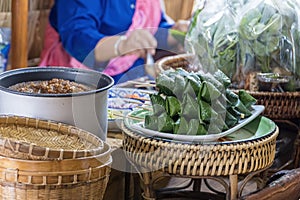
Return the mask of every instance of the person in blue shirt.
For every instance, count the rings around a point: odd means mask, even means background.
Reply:
[[[46,32],[44,47],[41,57],[41,61],[40,65],[47,66],[58,66],[87,68],[100,71],[112,76],[116,83],[140,77],[145,75],[143,64],[147,53],[154,55],[157,49],[170,50],[178,45],[177,41],[169,34],[168,29],[174,27],[175,23],[171,22],[162,10],[160,0],[60,0],[56,0],[51,10],[49,18],[50,23]],[[188,24],[183,22],[182,25],[175,24],[182,30],[187,30]]]

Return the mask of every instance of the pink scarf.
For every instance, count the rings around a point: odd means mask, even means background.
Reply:
[[[44,44],[44,48],[41,54],[41,59],[40,66],[62,66],[76,68],[82,68],[89,69],[73,57],[68,54],[64,49],[61,42],[60,42],[58,33],[48,24],[45,34],[46,35]],[[132,30],[144,28],[149,28],[149,29],[153,35],[156,31],[161,19],[160,0],[136,0],[136,5],[135,12],[132,19],[132,23],[127,32],[126,35],[130,34]],[[135,55],[128,55],[126,56],[118,57],[110,60],[110,61],[104,72],[105,73],[112,76],[119,74],[129,69],[132,64],[139,58]]]

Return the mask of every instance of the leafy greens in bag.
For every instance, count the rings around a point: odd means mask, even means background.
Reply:
[[[285,89],[289,91],[300,89],[300,5],[298,0],[217,0],[215,1],[206,1],[205,7],[200,7],[194,14],[191,21],[192,23],[186,36],[185,47],[187,52],[196,55],[204,71],[214,73],[218,68],[222,71],[231,79],[233,86],[239,88],[250,89],[250,82],[253,73],[261,72],[264,73],[276,73],[292,77],[290,84]],[[223,83],[225,88],[228,87]]]

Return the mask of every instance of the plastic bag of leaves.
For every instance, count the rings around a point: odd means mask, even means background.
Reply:
[[[291,79],[294,84],[287,87],[287,90],[294,90],[298,88],[297,81],[300,76],[300,28],[299,21],[300,5],[296,0],[218,0],[216,1],[207,1],[204,7],[195,10],[186,38],[185,47],[187,52],[195,54],[204,70],[212,72],[218,69],[222,70],[232,81],[232,85],[237,88],[249,89],[250,85],[249,80],[254,73],[274,73],[292,77]]]

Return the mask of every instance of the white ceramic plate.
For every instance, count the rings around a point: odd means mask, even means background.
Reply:
[[[124,121],[126,127],[133,131],[143,135],[146,136],[153,137],[157,137],[170,139],[178,141],[193,142],[215,141],[220,138],[228,135],[236,131],[246,125],[252,121],[264,111],[265,107],[262,105],[256,105],[252,106],[253,110],[250,112],[253,114],[249,117],[239,121],[238,124],[226,131],[217,134],[201,135],[183,135],[167,133],[160,132],[147,129],[143,127],[144,122],[142,121],[134,120],[130,118],[130,116],[137,117],[141,117],[146,114],[147,114],[147,111],[136,110],[128,113],[125,118]],[[137,112],[139,116],[136,115]]]

